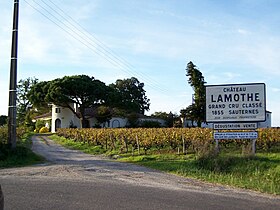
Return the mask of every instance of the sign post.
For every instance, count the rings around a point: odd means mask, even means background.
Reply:
[[[214,134],[214,138],[216,141],[216,148],[218,148],[218,140],[223,139],[252,139],[252,153],[255,154],[255,142],[258,137],[257,128],[257,122],[266,121],[266,104],[265,83],[251,83],[249,84],[239,84],[217,85],[210,85],[206,86],[206,122],[210,123],[214,123],[213,127],[215,131]],[[237,132],[218,132],[221,130],[237,130]],[[249,132],[240,130],[255,130]]]

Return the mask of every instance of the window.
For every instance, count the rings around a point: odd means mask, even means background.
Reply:
[[[61,109],[59,108],[55,108],[55,113],[61,113]]]

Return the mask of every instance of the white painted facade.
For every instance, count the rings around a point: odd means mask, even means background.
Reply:
[[[102,124],[101,127],[108,128],[117,128],[126,127],[128,125],[128,121],[127,118],[117,117],[112,117],[112,119],[109,119],[111,120],[107,122]]]
[[[154,118],[139,118],[139,121],[140,123],[149,121],[152,122],[157,122],[162,126],[166,126],[166,121],[164,119]]]
[[[81,120],[68,108],[55,105],[52,105],[52,123],[51,132],[55,133],[57,128],[68,128],[72,126],[72,127],[81,128],[82,126]],[[123,127],[127,126],[128,122],[129,121],[125,118],[119,117],[112,117],[108,122],[100,124],[98,122],[95,117],[90,117],[92,118],[88,118],[89,127],[93,127],[97,125],[98,125],[105,128],[114,128]],[[73,104],[72,107],[76,112],[76,110]]]
[[[54,105],[52,105],[52,120],[51,133],[55,133],[57,128],[67,128],[72,127],[81,128],[82,126],[81,120],[68,108]],[[88,123],[89,127],[94,127],[99,126],[105,128],[117,128],[126,127],[129,125],[128,120],[127,118],[121,117],[113,117],[107,122],[101,124],[99,123],[98,122],[96,118],[87,116],[88,118]],[[141,122],[146,121],[154,121],[158,122],[163,126],[165,125],[165,121],[161,119],[144,117],[137,119]],[[72,108],[77,112],[76,107],[72,104]]]
[[[80,128],[80,119],[77,118],[77,116],[73,114],[73,112],[69,109],[68,108],[54,105],[52,105],[52,121],[51,132],[55,132],[56,130],[56,128],[63,128],[70,127],[71,124],[77,127],[78,128]],[[74,105],[72,105],[73,110],[74,109]]]

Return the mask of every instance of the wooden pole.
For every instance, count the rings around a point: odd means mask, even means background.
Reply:
[[[252,142],[252,155],[255,155],[256,151],[256,139],[253,139]]]
[[[16,148],[16,112],[17,90],[17,63],[18,41],[18,27],[19,5],[19,0],[14,0],[14,6],[13,21],[12,42],[11,56],[10,73],[9,97],[8,116],[8,144],[12,149]]]
[[[216,144],[215,148],[217,155],[219,152],[219,140],[217,139],[215,139]]]
[[[186,147],[184,137],[182,134],[182,140],[183,146],[182,144],[183,148],[182,151],[183,149],[183,154],[185,155],[186,154],[186,150],[185,145]]]

